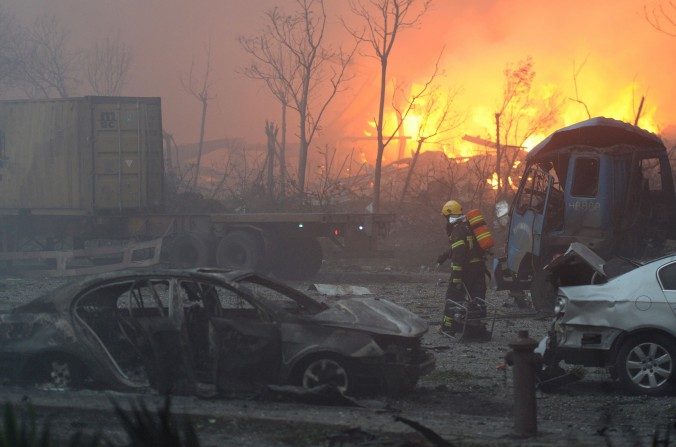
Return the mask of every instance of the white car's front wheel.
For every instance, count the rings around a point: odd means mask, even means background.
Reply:
[[[645,334],[637,337],[633,337],[624,342],[619,351],[616,361],[616,371],[623,386],[631,392],[640,394],[655,395],[662,395],[670,389],[676,375],[676,343],[672,339],[660,334]]]

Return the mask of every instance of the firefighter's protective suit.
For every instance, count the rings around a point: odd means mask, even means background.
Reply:
[[[453,333],[458,332],[463,318],[473,319],[486,317],[486,309],[484,301],[486,296],[485,266],[482,251],[479,246],[474,235],[465,219],[455,219],[454,223],[447,223],[446,230],[450,243],[450,249],[438,257],[438,261],[440,264],[451,258],[451,274],[446,295],[444,314],[441,330],[447,333]],[[483,329],[483,324],[474,325]],[[466,310],[462,309],[458,304],[466,308]],[[482,300],[474,300],[478,297]]]

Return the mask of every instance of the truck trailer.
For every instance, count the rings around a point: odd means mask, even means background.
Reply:
[[[178,213],[166,211],[165,178],[161,102],[160,98],[88,96],[62,99],[0,101],[0,267],[11,270],[28,260],[36,261],[48,273],[62,275],[101,271],[111,267],[75,268],[79,257],[93,258],[95,263],[108,263],[118,255],[118,264],[143,265],[159,260],[180,267],[214,266],[224,268],[246,268],[275,273],[290,278],[308,277],[317,272],[322,264],[322,250],[318,238],[329,238],[349,249],[366,252],[377,237],[384,236],[395,216],[388,214],[352,213]],[[112,241],[129,241],[125,251],[111,246]]]

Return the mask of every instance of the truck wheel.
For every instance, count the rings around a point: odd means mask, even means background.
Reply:
[[[294,280],[308,279],[316,275],[321,268],[323,256],[321,246],[316,238],[309,237],[305,238],[299,238],[285,239],[276,246],[274,252],[274,262],[272,266],[274,272],[284,278]]]
[[[209,262],[209,249],[204,237],[194,233],[178,233],[180,234],[171,235],[165,238],[163,242],[161,257],[162,262],[168,262],[172,267],[183,268],[190,268],[206,266]]]
[[[676,370],[676,344],[674,340],[660,334],[645,334],[637,337],[633,337],[623,343],[618,353],[615,364],[615,369],[622,385],[630,392],[637,394],[643,394],[655,396],[664,394],[672,387]]]
[[[245,270],[255,270],[259,271],[263,268],[264,254],[264,248],[263,241],[257,236],[249,232],[243,231],[235,231],[228,234],[220,240],[216,253],[216,265],[222,268],[233,268]]]
[[[551,275],[544,270],[538,269],[533,276],[531,287],[531,296],[534,308],[539,312],[550,314],[553,314],[557,295],[557,290],[551,282]]]

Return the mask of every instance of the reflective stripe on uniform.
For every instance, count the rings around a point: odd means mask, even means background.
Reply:
[[[453,249],[454,248],[460,247],[458,246],[463,245],[466,243],[462,240],[459,240],[451,244],[451,248]]]
[[[483,220],[483,216],[479,215],[474,217],[470,219],[469,218],[469,223],[472,224],[473,224],[479,221]]]
[[[488,233],[483,233],[477,236],[476,237],[478,241],[480,241],[486,238],[491,237],[491,234],[487,232]]]
[[[468,261],[471,263],[475,263],[482,262],[483,260],[479,258],[475,258]]]
[[[462,283],[462,279],[458,278],[453,278],[452,281],[452,283],[456,284],[460,284]]]
[[[456,265],[452,265],[452,270],[455,271],[461,271],[463,270],[462,266]]]

